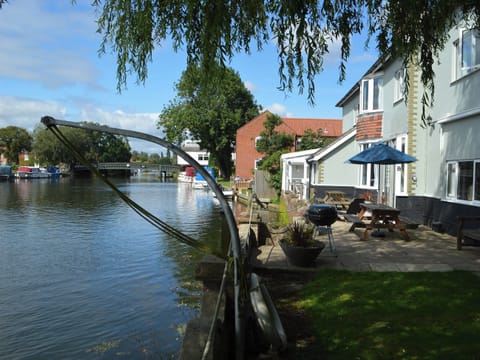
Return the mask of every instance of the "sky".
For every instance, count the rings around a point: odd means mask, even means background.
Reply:
[[[66,0],[9,0],[0,11],[0,128],[12,125],[31,130],[40,125],[41,116],[48,115],[58,119],[78,122],[88,121],[119,128],[138,131],[161,137],[163,132],[157,128],[158,117],[162,110],[176,95],[174,85],[178,82],[186,64],[186,55],[181,51],[175,53],[167,41],[155,49],[146,82],[139,85],[133,73],[128,79],[127,89],[117,92],[116,63],[115,54],[109,52],[99,57],[98,52],[102,40],[97,28],[94,8],[89,5],[90,0],[77,0],[75,5]],[[363,37],[354,39],[345,82],[338,83],[340,53],[338,44],[331,44],[330,53],[324,58],[324,71],[316,78],[315,105],[309,104],[306,90],[301,95],[296,88],[291,94],[279,90],[278,61],[273,43],[266,46],[262,52],[236,55],[229,66],[239,73],[242,80],[262,108],[284,117],[321,118],[341,118],[341,109],[334,106],[362,76],[375,61],[378,55],[373,43],[369,49],[365,49]],[[164,150],[157,145],[136,139],[129,139],[132,150],[159,153]]]

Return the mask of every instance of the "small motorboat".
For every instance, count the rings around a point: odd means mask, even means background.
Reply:
[[[17,170],[15,176],[20,179],[33,179],[48,178],[51,176],[45,168],[42,168],[34,166],[20,166]]]
[[[196,175],[196,171],[194,167],[190,166],[185,168],[185,171],[180,172],[178,177],[178,181],[181,182],[189,183],[193,183],[194,180]]]
[[[203,176],[199,173],[197,173],[193,181],[192,186],[194,189],[198,189],[209,190],[209,186],[207,182]],[[211,177],[215,180],[215,175],[214,171],[211,167],[205,166],[204,165],[204,169],[209,173]]]

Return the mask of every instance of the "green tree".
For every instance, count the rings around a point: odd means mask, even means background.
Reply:
[[[117,56],[117,76],[119,89],[125,86],[127,74],[134,72],[142,83],[147,77],[155,46],[171,39],[174,50],[186,48],[188,65],[200,64],[206,82],[217,68],[211,64],[228,62],[236,53],[243,52],[249,54],[253,47],[260,51],[265,44],[276,44],[277,50],[279,67],[280,87],[290,91],[296,85],[301,93],[307,87],[309,99],[313,102],[315,90],[315,78],[323,69],[324,56],[329,53],[336,42],[341,43],[339,63],[339,81],[344,80],[352,42],[354,36],[366,32],[368,36],[365,47],[373,37],[381,55],[403,59],[404,65],[417,64],[422,68],[422,79],[425,89],[423,99],[426,105],[433,101],[433,66],[437,55],[446,46],[448,30],[461,19],[470,20],[472,26],[480,27],[480,2],[471,0],[341,0],[306,1],[271,0],[259,1],[172,1],[94,0],[93,4],[98,10],[98,32],[104,36],[99,51],[105,53],[113,49]]]
[[[124,137],[107,133],[92,131],[87,131],[82,129],[65,127],[61,129],[62,132],[71,144],[90,162],[128,162],[131,156],[129,143]],[[34,135],[33,148],[41,162],[54,164],[63,163],[72,164],[78,162],[74,154],[57,139],[52,132],[47,130],[43,126],[38,126],[34,131]]]
[[[332,141],[323,136],[322,129],[318,129],[316,133],[310,129],[306,129],[304,133],[301,138],[301,141],[298,143],[297,148],[298,151],[321,148],[327,145]]]
[[[264,123],[264,129],[260,133],[260,137],[256,143],[256,147],[258,151],[265,154],[265,156],[260,163],[258,167],[259,169],[268,171],[270,175],[270,183],[277,192],[279,194],[281,190],[281,167],[280,158],[282,154],[290,152],[294,144],[294,138],[290,135],[276,131],[275,128],[283,123],[282,119],[278,116],[270,113]]]
[[[259,107],[255,102],[252,95],[245,87],[237,73],[230,69],[218,66],[217,76],[210,79],[209,83],[202,82],[202,71],[199,67],[193,66],[184,71],[180,80],[176,85],[177,97],[162,110],[158,126],[163,128],[167,140],[178,143],[190,137],[200,141],[201,147],[209,151],[211,157],[220,170],[223,177],[228,178],[232,172],[232,163],[231,156],[234,147],[237,129],[259,113]]]
[[[28,152],[32,150],[32,137],[27,130],[16,126],[8,126],[4,128],[0,128],[0,148],[4,149],[3,151],[8,160],[12,163],[18,164],[19,158],[19,154],[23,152]]]
[[[145,152],[143,152],[133,151],[132,156],[132,161],[136,162],[147,163],[149,162],[149,155]]]
[[[160,164],[161,158],[161,157],[158,153],[154,153],[149,155],[149,163],[156,164]]]
[[[100,132],[93,132],[97,137],[98,142],[94,143],[94,147],[95,151],[99,154],[98,159],[99,162],[129,162],[131,158],[131,149],[127,139],[121,136],[108,133]]]

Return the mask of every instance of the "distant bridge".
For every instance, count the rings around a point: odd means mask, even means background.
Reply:
[[[140,163],[134,162],[135,163],[121,162],[109,163],[98,163],[97,168],[99,170],[122,170],[143,171],[164,173],[166,177],[171,177],[173,173],[179,173],[179,165],[165,165],[144,163]]]

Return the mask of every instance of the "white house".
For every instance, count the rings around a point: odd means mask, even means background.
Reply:
[[[209,163],[209,153],[205,150],[200,148],[199,141],[195,140],[185,140],[181,145],[181,149],[184,151],[201,165],[206,167]],[[187,166],[189,165],[187,161],[179,156],[177,159],[177,164],[181,166]]]
[[[309,160],[312,170],[310,185],[312,196],[323,197],[324,192],[331,189],[342,190],[353,198],[365,192],[370,192],[377,196],[378,200],[401,209],[403,214],[417,222],[429,225],[433,222],[440,223],[446,231],[453,234],[456,230],[457,215],[480,215],[480,143],[475,137],[480,131],[480,98],[477,93],[480,89],[480,32],[462,23],[451,29],[447,46],[440,54],[434,66],[435,76],[435,97],[433,106],[426,109],[426,122],[422,122],[422,108],[421,97],[423,93],[420,68],[403,69],[401,60],[384,58],[377,61],[337,104],[343,110],[343,129],[346,136],[341,144],[337,144],[342,138],[333,143],[334,148],[328,154],[323,153],[329,149],[321,149]],[[379,140],[417,158],[417,162],[406,165],[387,165],[377,166],[344,164],[347,159]],[[408,99],[404,98],[404,87],[407,77],[409,82]]]
[[[312,150],[306,150],[284,154],[281,156],[282,176],[282,184],[281,191],[289,191],[299,195],[301,199],[309,199],[309,181],[310,177],[309,173],[310,169],[308,161],[317,150],[316,148]]]

